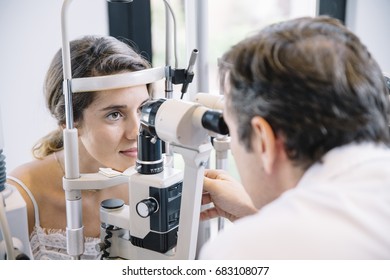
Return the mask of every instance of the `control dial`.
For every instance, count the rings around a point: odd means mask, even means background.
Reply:
[[[136,210],[139,216],[140,216],[143,218],[145,218],[158,211],[158,203],[156,199],[152,198],[150,198],[142,200],[136,204]]]

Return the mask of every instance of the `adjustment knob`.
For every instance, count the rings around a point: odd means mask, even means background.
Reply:
[[[145,199],[137,203],[136,208],[136,210],[139,216],[140,216],[143,218],[145,218],[158,211],[158,202],[153,198],[147,198],[149,199]]]
[[[116,199],[110,198],[112,199],[107,199],[102,201],[101,203],[101,207],[104,209],[109,210],[117,210],[121,208],[124,204],[124,201],[120,199]]]

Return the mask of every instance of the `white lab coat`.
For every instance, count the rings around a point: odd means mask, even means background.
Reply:
[[[332,259],[390,259],[390,149],[369,144],[352,144],[333,149],[325,155],[323,163],[317,163],[308,169],[296,187],[288,191],[262,209],[256,214],[239,220],[207,243],[201,250],[200,259],[319,259],[327,260]]]

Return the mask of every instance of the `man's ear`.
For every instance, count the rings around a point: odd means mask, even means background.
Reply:
[[[269,123],[263,118],[259,116],[252,117],[251,123],[253,135],[252,136],[252,146],[254,150],[258,155],[261,159],[265,172],[268,174],[272,173],[273,166],[276,158],[276,142],[275,135]]]

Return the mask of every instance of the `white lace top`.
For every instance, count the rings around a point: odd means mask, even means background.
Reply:
[[[67,254],[66,235],[66,231],[59,229],[45,229],[39,226],[35,226],[33,231],[30,236],[30,243],[34,259],[37,260],[69,260],[72,258]],[[100,259],[100,253],[95,248],[96,244],[100,242],[99,238],[86,237],[84,245],[85,250],[84,253],[81,257],[81,259]]]
[[[70,260],[71,256],[67,254],[66,231],[62,229],[46,229],[41,227],[39,215],[38,206],[34,197],[31,192],[22,181],[16,178],[8,176],[7,178],[16,182],[27,192],[34,206],[35,220],[35,225],[33,231],[30,236],[30,243],[34,260]],[[101,253],[95,249],[96,244],[100,242],[100,238],[85,237],[84,249],[84,253],[81,257],[81,259],[100,259]]]

